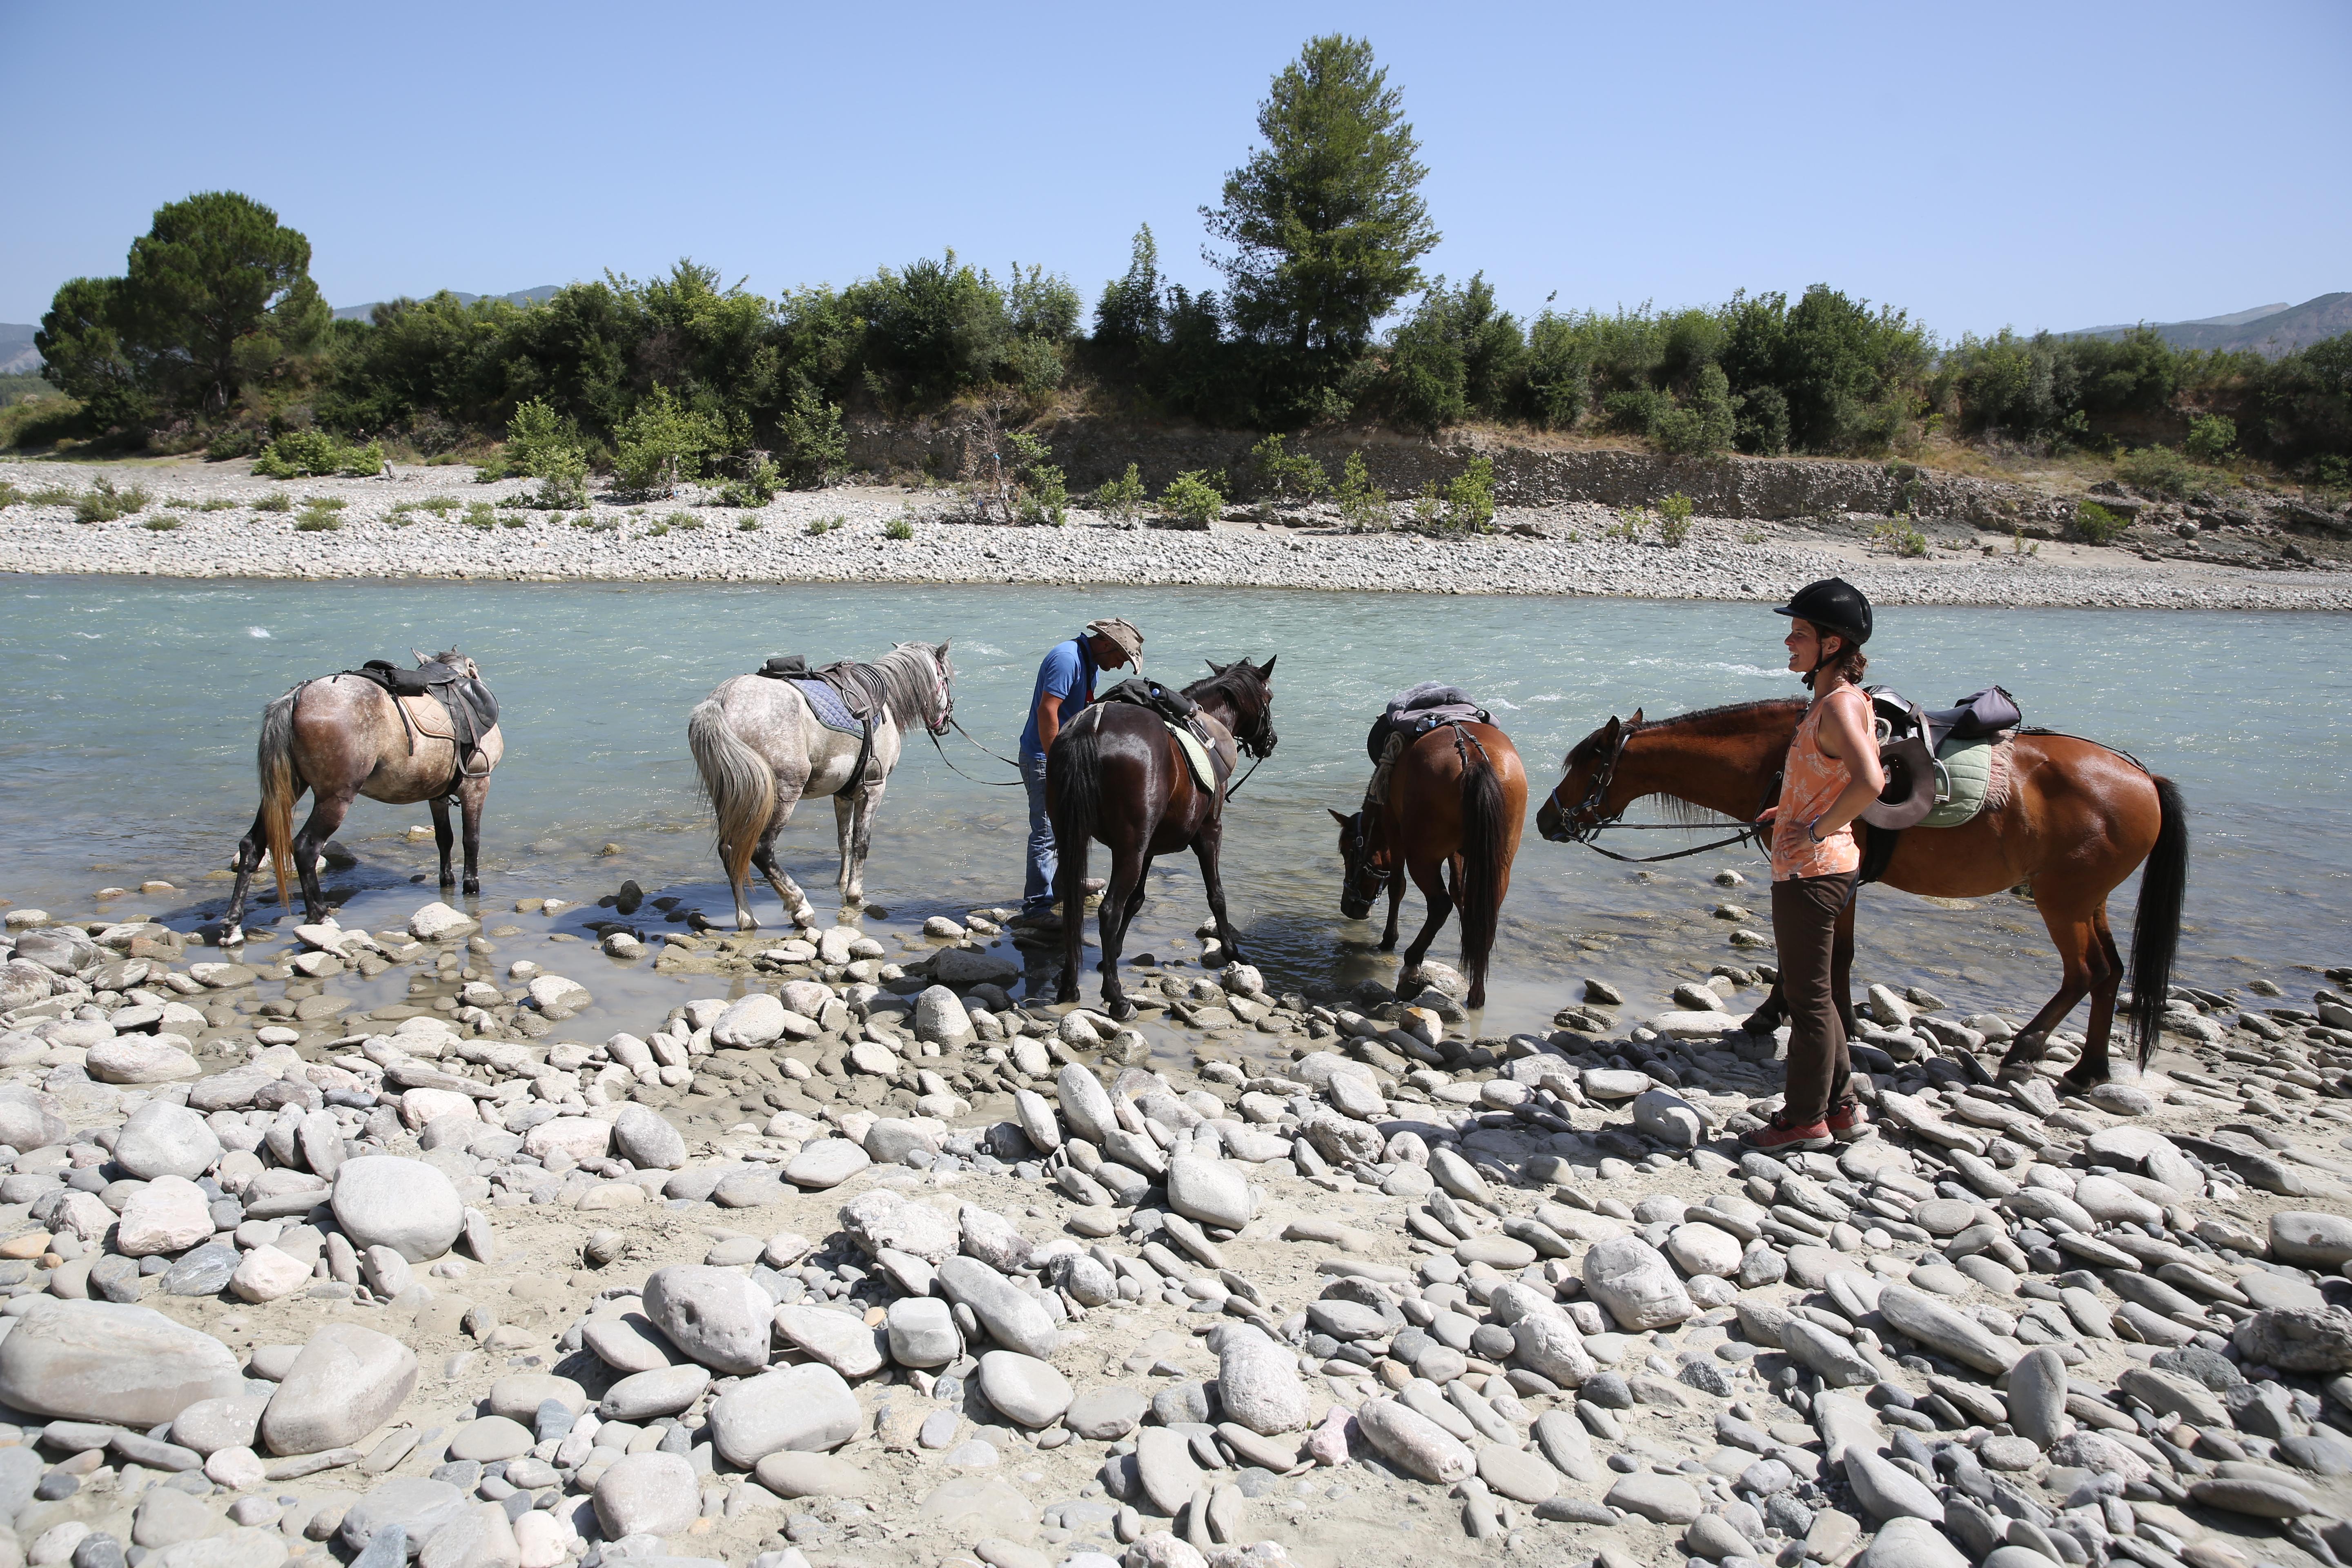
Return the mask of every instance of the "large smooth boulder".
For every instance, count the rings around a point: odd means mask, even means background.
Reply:
[[[1308,1424],[1311,1412],[1307,1393],[1297,1373],[1295,1354],[1286,1345],[1277,1344],[1256,1328],[1238,1324],[1228,1327],[1220,1344],[1217,1387],[1225,1417],[1264,1436],[1302,1429]]]
[[[784,1035],[786,1007],[777,996],[765,993],[753,993],[730,1005],[711,1026],[711,1042],[717,1047],[746,1048],[772,1045]]]
[[[133,1177],[150,1181],[168,1174],[192,1181],[204,1174],[221,1155],[223,1144],[204,1118],[182,1106],[157,1100],[141,1107],[124,1122],[112,1152],[115,1162]]]
[[[624,1106],[613,1124],[613,1135],[617,1152],[639,1169],[676,1170],[684,1167],[688,1154],[683,1134],[662,1115],[646,1106],[632,1102]]]
[[[22,1083],[0,1084],[0,1142],[24,1153],[66,1142],[68,1123],[58,1112],[53,1098]]]
[[[450,1180],[432,1164],[395,1156],[373,1155],[346,1161],[336,1171],[331,1202],[338,1226],[357,1250],[374,1246],[388,1246],[411,1263],[430,1261],[446,1254],[464,1228],[464,1208]]]
[[[696,1362],[718,1373],[740,1375],[760,1373],[768,1365],[775,1304],[764,1290],[749,1278],[731,1269],[698,1265],[676,1265],[656,1270],[646,1281],[642,1298],[646,1317],[670,1342]]]
[[[282,1455],[316,1453],[353,1444],[388,1421],[415,1388],[419,1370],[415,1353],[390,1336],[354,1324],[338,1323],[320,1328],[303,1347],[261,1417],[260,1437],[270,1452]]]
[[[145,1307],[91,1300],[58,1300],[37,1308],[21,1318],[0,1342],[0,1403],[45,1416],[119,1424],[142,1431],[174,1418],[184,1409],[198,1401],[240,1394],[245,1384],[236,1357],[223,1342]]]
[[[1626,1332],[1642,1332],[1684,1321],[1697,1311],[1669,1260],[1639,1237],[1625,1235],[1595,1244],[1588,1252],[1581,1271],[1587,1291]]]
[[[777,1369],[740,1382],[711,1404],[708,1426],[715,1449],[732,1464],[748,1468],[771,1453],[831,1451],[856,1436],[864,1419],[855,1394],[838,1373],[820,1363]]]
[[[150,1035],[120,1036],[89,1047],[83,1064],[89,1077],[100,1082],[125,1086],[166,1082],[199,1076],[201,1066],[185,1047],[189,1043],[184,1037],[164,1034]]]
[[[1058,1342],[1058,1331],[1045,1308],[1003,1276],[976,1258],[960,1256],[948,1258],[938,1267],[937,1280],[951,1300],[968,1306],[997,1344],[1042,1359],[1050,1358]]]
[[[1254,1207],[1248,1184],[1240,1167],[1222,1160],[1186,1153],[1171,1158],[1165,1181],[1170,1208],[1195,1222],[1237,1231],[1247,1224]]]

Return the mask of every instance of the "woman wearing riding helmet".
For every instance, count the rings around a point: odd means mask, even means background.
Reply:
[[[1748,1147],[1769,1152],[1824,1149],[1863,1134],[1866,1124],[1848,1089],[1852,1064],[1831,975],[1834,929],[1853,891],[1861,855],[1851,825],[1879,795],[1885,784],[1866,696],[1859,688],[1868,662],[1862,649],[1872,630],[1872,608],[1860,590],[1835,577],[1804,587],[1775,613],[1790,617],[1788,668],[1801,675],[1813,695],[1788,748],[1780,800],[1762,815],[1772,823],[1771,905],[1781,994],[1791,1023],[1783,1109],[1741,1140]]]

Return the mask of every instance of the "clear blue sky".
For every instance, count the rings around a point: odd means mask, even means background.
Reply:
[[[1821,281],[1906,307],[1940,333],[2203,316],[2352,287],[2352,5],[2341,0],[2248,4],[1709,5],[43,5],[4,0],[0,30],[10,94],[12,219],[0,239],[0,321],[35,321],[66,277],[114,271],[158,205],[199,189],[234,187],[269,204],[314,244],[313,276],[337,305],[450,287],[488,293],[621,271],[644,276],[688,255],[762,291],[853,277],[950,246],[998,271],[1016,258],[1067,274],[1091,302],[1147,220],[1176,279],[1207,282],[1197,210],[1246,152],[1269,78],[1311,33],[1340,29],[1371,39],[1423,139],[1430,209],[1445,239],[1428,265],[1458,279],[1483,268],[1512,309],[1691,303]]]

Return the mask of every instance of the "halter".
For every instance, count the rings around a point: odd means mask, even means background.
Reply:
[[[1600,812],[1623,754],[1637,730],[1647,727],[1637,720],[1622,725],[1614,749],[1594,775],[1582,801],[1570,812],[1560,809],[1559,784],[1546,798],[1563,831],[1545,836],[1553,841],[1580,844],[1614,861],[1631,864],[1647,864],[1683,858],[1756,839],[1760,844],[1760,833],[1772,826],[1769,822],[1754,821],[1744,824],[1740,832],[1709,843],[1661,855],[1643,857],[1628,856],[1610,850],[1596,841],[1603,830],[1644,831],[1689,831],[1689,824],[1627,824],[1622,822],[1623,808],[1604,817]]]

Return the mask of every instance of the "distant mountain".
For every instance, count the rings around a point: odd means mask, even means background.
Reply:
[[[34,346],[36,327],[29,324],[0,323],[0,374],[26,374],[37,373],[43,362]]]
[[[2273,359],[2352,330],[2352,291],[2325,294],[2299,305],[2272,304],[2224,315],[2180,322],[2148,323],[2166,342],[2179,348],[2210,350],[2252,350]],[[2130,323],[2076,330],[2062,336],[2115,338],[2133,329]]]
[[[506,302],[519,305],[533,303],[547,300],[559,290],[557,286],[549,285],[537,287],[495,297]],[[337,320],[370,320],[377,302],[338,308],[332,312]],[[456,299],[462,304],[469,304],[487,296],[452,290]]]

